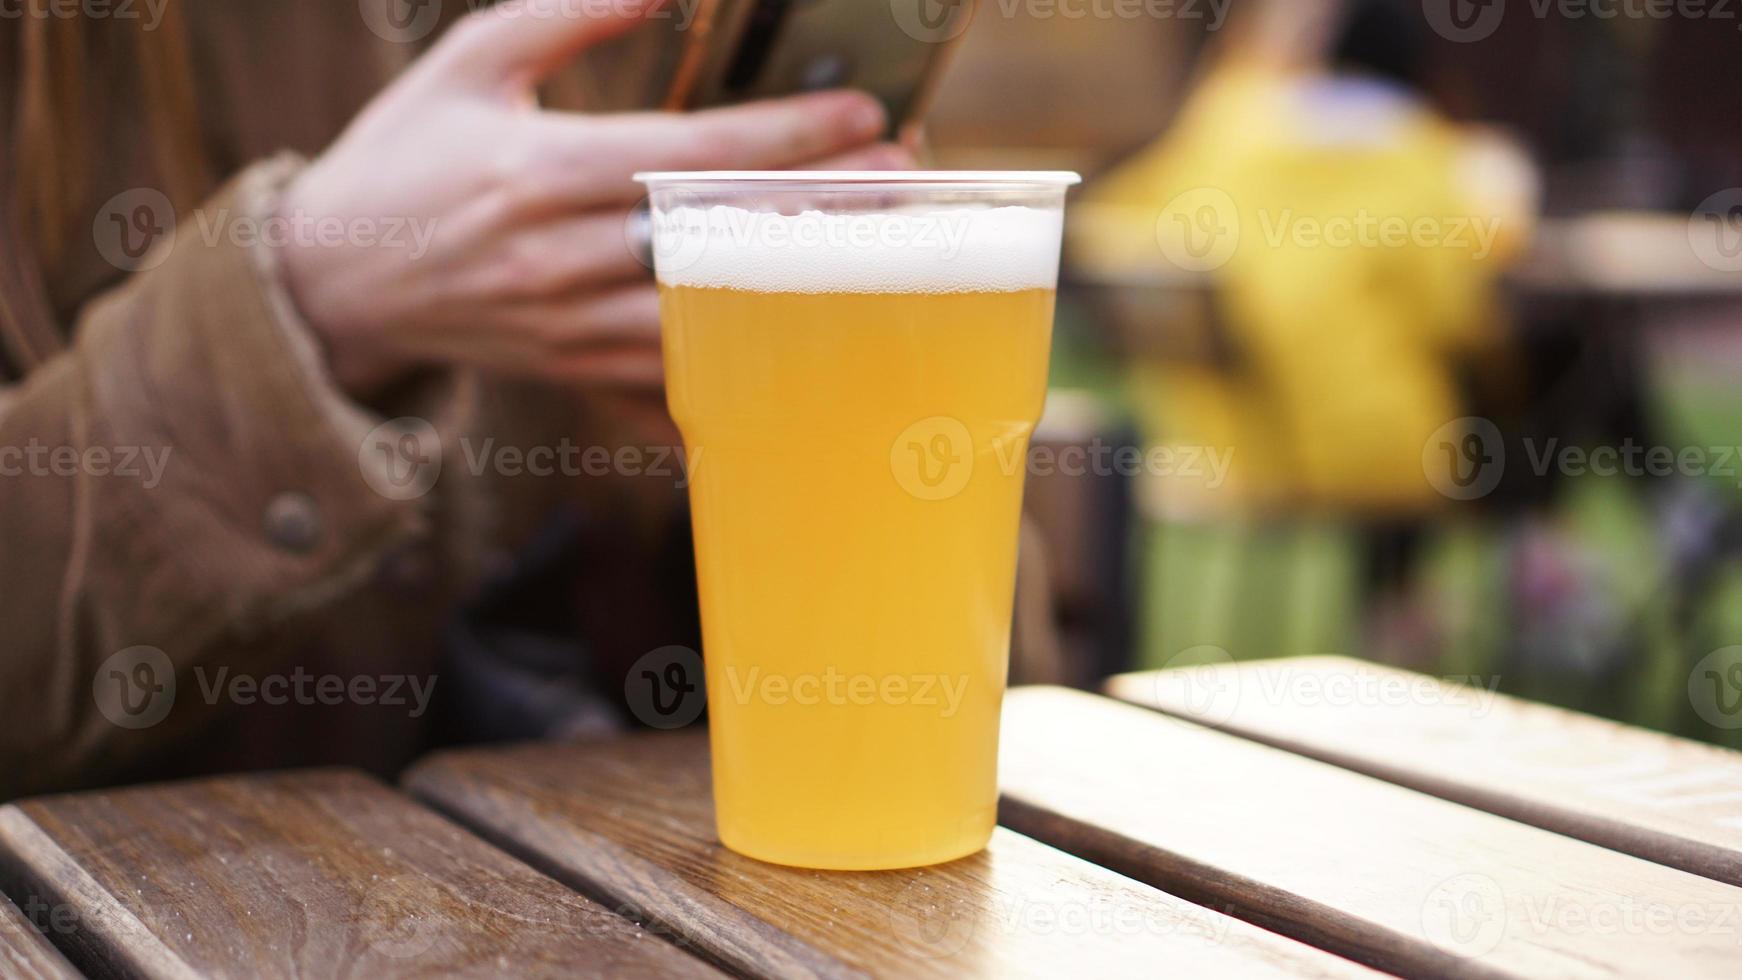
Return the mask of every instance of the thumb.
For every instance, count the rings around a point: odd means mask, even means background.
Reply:
[[[663,4],[665,0],[508,0],[471,12],[448,32],[428,56],[437,77],[471,85],[529,87],[544,79],[585,48],[618,35],[639,24],[646,15]]]

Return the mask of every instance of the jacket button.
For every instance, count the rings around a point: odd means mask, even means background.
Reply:
[[[308,494],[300,492],[283,492],[274,496],[267,505],[264,523],[267,536],[272,543],[286,551],[305,553],[313,549],[319,538],[321,530],[321,521],[316,503]]]

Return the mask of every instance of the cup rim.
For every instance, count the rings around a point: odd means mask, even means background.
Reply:
[[[1067,187],[1080,183],[1081,176],[1071,171],[954,171],[932,170],[882,171],[789,171],[645,171],[633,173],[632,180],[644,184],[714,184],[747,183],[816,185],[823,184],[955,185],[984,186],[1023,185],[1049,187]]]

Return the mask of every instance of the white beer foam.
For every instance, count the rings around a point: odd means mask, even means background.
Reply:
[[[1019,207],[839,214],[808,211],[792,215],[722,206],[704,208],[682,207],[652,212],[656,277],[665,285],[725,288],[762,292],[999,292],[1056,286],[1062,224],[1062,210]]]

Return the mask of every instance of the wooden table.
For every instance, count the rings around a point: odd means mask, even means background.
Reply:
[[[1105,697],[1055,688],[1016,689],[1006,702],[1001,826],[986,852],[950,864],[901,872],[833,873],[768,866],[726,851],[714,840],[705,735],[698,731],[442,753],[413,768],[396,788],[350,770],[321,770],[254,775],[25,800],[0,813],[0,976],[629,976],[1173,976],[1742,977],[1742,756],[1494,695],[1486,687],[1447,683],[1334,658],[1307,658],[1114,677]]]

